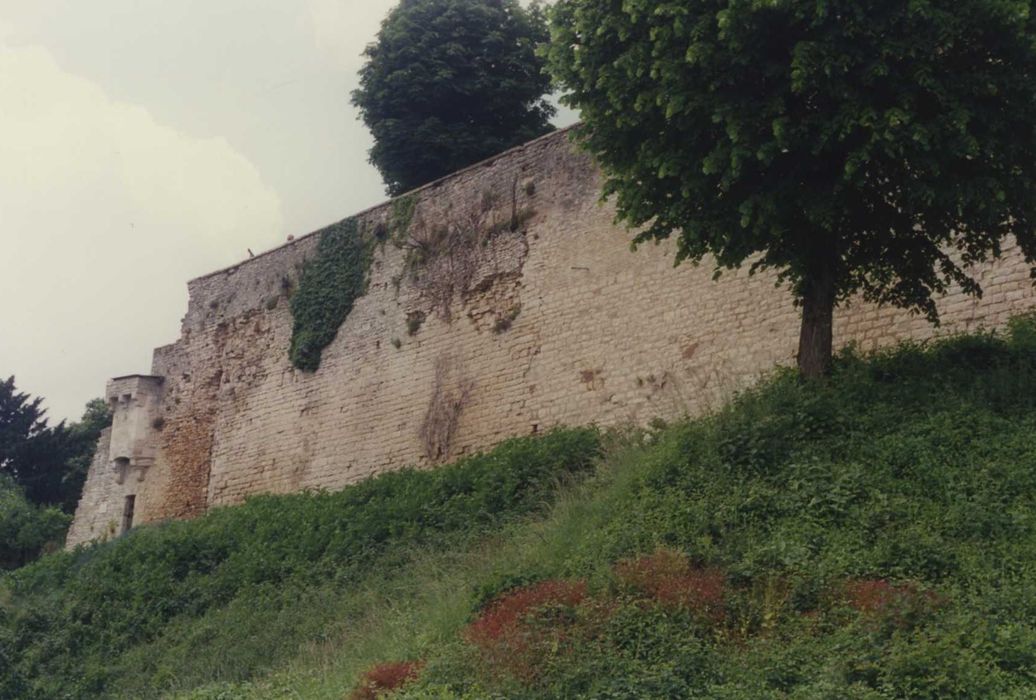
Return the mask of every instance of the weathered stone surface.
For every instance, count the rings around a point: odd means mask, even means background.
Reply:
[[[138,495],[135,523],[197,515],[212,506],[239,502],[249,494],[339,487],[376,473],[409,465],[425,466],[488,447],[507,437],[541,432],[557,425],[640,423],[707,411],[779,364],[792,363],[798,334],[798,312],[772,275],[734,271],[713,282],[710,265],[673,267],[672,246],[648,246],[631,253],[628,232],[613,225],[614,209],[599,203],[599,173],[560,133],[540,139],[418,191],[410,236],[430,235],[435,228],[475,221],[487,232],[476,248],[422,269],[407,263],[406,249],[387,242],[376,250],[367,295],[358,300],[314,374],[294,369],[287,358],[292,321],[287,297],[303,263],[316,249],[313,235],[189,283],[190,301],[179,342],[156,350],[152,373],[163,378],[159,429],[149,438],[158,448]],[[1019,250],[1010,246],[1002,260],[978,271],[986,293],[981,301],[954,291],[940,301],[944,333],[1002,326],[1010,315],[1033,306],[1034,291]],[[836,315],[836,340],[870,349],[902,340],[929,338],[936,331],[923,319],[898,311],[856,303]],[[70,545],[100,536],[129,493],[111,484],[109,458],[102,443],[69,538]],[[368,230],[391,230],[392,206],[387,204],[359,215]],[[454,275],[445,282],[421,274]],[[416,331],[408,319],[422,318]]]
[[[152,512],[158,499],[164,497],[165,487],[161,472],[153,470],[159,451],[159,436],[165,419],[161,416],[163,377],[133,375],[114,379],[107,384],[106,399],[112,411],[112,426],[100,436],[74,520],[67,539],[71,543],[107,538],[118,535],[140,517],[135,514],[127,519],[127,497],[133,497],[133,511]],[[149,480],[149,476],[159,477]]]

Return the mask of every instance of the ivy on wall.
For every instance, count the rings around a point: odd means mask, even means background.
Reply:
[[[366,292],[373,245],[361,233],[357,220],[351,217],[328,228],[320,235],[316,255],[305,264],[297,288],[291,300],[291,310],[294,321],[290,350],[290,359],[296,368],[314,372],[319,366],[323,349],[334,340],[340,327],[352,309],[356,300]]]
[[[398,242],[402,243],[405,239],[408,231],[413,220],[416,207],[416,197],[411,194],[394,199],[391,204],[390,227],[393,236]]]

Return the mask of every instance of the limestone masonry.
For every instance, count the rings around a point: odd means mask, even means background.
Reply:
[[[136,524],[199,515],[210,507],[240,502],[249,494],[337,488],[377,473],[410,465],[429,466],[489,447],[507,437],[534,434],[558,425],[642,423],[706,411],[780,364],[792,363],[800,320],[786,290],[775,287],[773,275],[732,272],[713,282],[711,265],[674,267],[671,246],[645,246],[631,253],[629,232],[613,224],[613,208],[599,204],[600,175],[585,155],[574,150],[565,133],[555,133],[416,191],[408,243],[387,241],[376,247],[367,294],[358,300],[314,373],[295,370],[287,356],[293,321],[288,301],[304,262],[315,253],[319,232],[189,283],[189,304],[178,342],[155,350],[151,375],[113,379],[106,390],[115,420],[101,438],[68,539],[68,546],[115,535]],[[943,333],[997,327],[1035,300],[1028,267],[1015,247],[1000,261],[977,272],[985,292],[981,301],[953,292],[939,302]],[[835,340],[868,349],[906,339],[924,339],[936,332],[923,318],[856,302],[836,315]],[[468,225],[494,232],[478,245],[443,256],[427,269],[415,271],[406,256],[432,239],[437,228]],[[362,229],[385,237],[402,207],[388,203],[358,215]]]

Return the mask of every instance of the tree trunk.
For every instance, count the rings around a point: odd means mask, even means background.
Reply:
[[[833,314],[835,303],[835,286],[832,272],[829,268],[820,272],[804,283],[802,306],[802,319],[797,360],[799,371],[804,378],[817,379],[827,374],[831,370],[833,342]]]

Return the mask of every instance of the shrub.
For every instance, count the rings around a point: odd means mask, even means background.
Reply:
[[[930,591],[922,591],[916,583],[893,584],[883,579],[864,579],[845,582],[842,593],[848,606],[872,620],[885,622],[895,627],[902,628],[915,625],[944,602],[937,595]]]
[[[685,553],[667,548],[659,548],[653,554],[619,562],[614,568],[615,574],[621,583],[667,607],[681,608],[692,612],[703,620],[715,623],[723,619],[726,590],[726,578],[724,573],[717,568],[694,568]]]
[[[36,559],[42,552],[60,549],[72,518],[57,507],[43,507],[30,503],[19,486],[5,474],[0,474],[0,571],[16,568]]]
[[[547,580],[506,593],[491,603],[467,629],[464,635],[481,653],[484,664],[494,673],[509,675],[528,681],[533,678],[542,664],[544,655],[557,649],[566,632],[565,628],[574,620],[573,611],[587,596],[587,585],[585,581]]]
[[[419,661],[404,661],[402,662],[390,662],[378,664],[368,670],[363,674],[360,684],[349,696],[349,700],[376,700],[400,689],[408,683],[416,679],[420,673],[423,663]]]
[[[495,641],[513,633],[527,614],[548,605],[554,606],[573,607],[577,605],[586,597],[587,587],[585,581],[558,581],[548,580],[507,593],[493,602],[469,628],[467,634],[469,638],[477,643]]]

